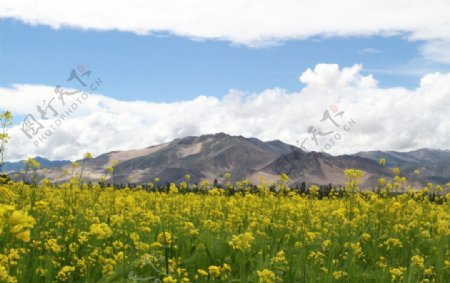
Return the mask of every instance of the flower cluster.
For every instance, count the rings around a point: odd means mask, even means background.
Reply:
[[[135,188],[118,189],[100,184],[86,184],[78,186],[71,183],[56,185],[47,180],[37,186],[19,182],[0,185],[0,282],[216,282],[341,282],[345,281],[366,282],[386,282],[407,280],[411,282],[450,282],[450,194],[445,194],[450,187],[430,184],[423,189],[404,193],[389,194],[388,186],[400,188],[405,185],[400,171],[395,170],[393,180],[379,180],[379,192],[361,192],[357,183],[364,172],[350,168],[345,173],[348,183],[344,191],[324,196],[318,186],[311,186],[302,193],[293,193],[290,189],[288,176],[282,176],[278,182],[279,190],[271,190],[270,185],[263,181],[255,190],[247,180],[232,185],[227,177],[226,187],[216,187],[207,181],[199,183],[197,192],[189,191],[189,177],[179,184],[169,183],[165,192]]]

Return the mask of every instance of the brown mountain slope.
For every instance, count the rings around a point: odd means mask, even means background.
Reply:
[[[264,176],[275,178],[280,174],[285,173],[295,182],[305,182],[310,184],[325,185],[331,184],[338,185],[345,184],[345,177],[343,173],[345,169],[353,168],[363,170],[364,174],[361,183],[363,186],[370,187],[376,184],[379,177],[391,178],[391,172],[387,169],[380,166],[377,162],[364,158],[346,155],[340,156],[333,156],[325,153],[313,152],[307,153],[297,150],[281,156],[262,170],[266,175]]]
[[[183,181],[188,173],[191,177],[191,182],[198,182],[204,179],[211,181],[215,179],[221,180],[225,173],[231,173],[233,181],[248,179],[257,184],[263,176],[267,182],[277,181],[281,173],[288,174],[293,182],[303,182],[310,184],[329,185],[327,184],[343,185],[345,181],[344,170],[350,168],[360,169],[364,171],[362,186],[369,187],[376,185],[378,177],[392,178],[391,170],[379,166],[376,154],[368,154],[364,156],[350,155],[334,156],[324,153],[311,152],[307,153],[293,146],[277,141],[264,142],[255,138],[247,138],[240,136],[232,136],[222,133],[195,137],[187,137],[163,144],[137,150],[116,151],[103,154],[86,162],[83,176],[87,179],[96,180],[105,176],[107,167],[112,165],[113,161],[118,160],[113,181],[109,175],[109,182],[122,183],[128,183],[131,176],[133,183],[145,184],[159,177],[162,183]],[[70,164],[62,167],[40,170],[40,176],[50,178],[56,181],[63,181],[68,180],[70,176],[63,176],[63,170],[67,168],[71,172]],[[419,165],[425,162],[418,159],[434,159],[436,154],[419,154],[412,152],[413,156],[404,157],[401,161],[408,164],[412,160],[417,161]],[[423,184],[428,180],[418,178],[416,185]],[[440,158],[434,165],[439,164],[448,160]],[[397,153],[397,159],[392,158],[394,163],[400,160]],[[445,169],[441,175],[445,175]],[[390,159],[386,156],[389,164]],[[404,173],[410,172],[406,169]]]
[[[127,182],[130,175],[135,183],[147,183],[157,177],[163,182],[179,182],[183,180],[186,174],[190,174],[192,183],[205,179],[214,180],[215,178],[219,179],[226,173],[230,172],[234,180],[242,180],[260,170],[282,155],[292,151],[296,147],[277,141],[263,142],[254,138],[245,138],[241,136],[232,136],[220,133],[212,135],[206,135],[198,137],[189,137],[178,139],[168,143],[139,150],[123,151],[106,153],[86,162],[85,176],[92,179],[97,179],[105,175],[105,169],[112,164],[115,159],[119,162],[115,170],[114,182]],[[61,175],[62,169],[48,171],[46,176],[57,177]]]

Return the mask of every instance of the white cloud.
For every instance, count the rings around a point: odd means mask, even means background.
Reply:
[[[342,1],[326,0],[305,1],[291,0],[282,1],[274,0],[261,1],[257,0],[222,0],[218,1],[202,0],[168,0],[150,1],[136,0],[122,1],[100,0],[95,1],[77,0],[54,1],[50,0],[33,1],[29,0],[7,0],[0,3],[0,18],[15,18],[27,23],[48,25],[54,28],[69,27],[102,30],[117,30],[145,34],[163,32],[200,39],[218,39],[227,40],[237,44],[256,45],[272,44],[286,39],[300,39],[318,35],[329,36],[380,35],[405,34],[411,39],[420,40],[450,39],[450,2],[446,0],[399,0],[395,1],[381,0],[346,0]]]
[[[57,128],[44,144],[37,147],[21,131],[18,125],[11,129],[12,140],[9,146],[8,159],[21,159],[29,155],[39,155],[54,159],[68,158],[77,159],[87,150],[97,155],[108,151],[141,148],[169,141],[179,137],[223,132],[268,140],[277,139],[293,144],[310,136],[306,130],[312,125],[322,132],[333,131],[341,133],[342,137],[329,152],[334,154],[351,153],[362,150],[411,150],[424,147],[447,148],[450,143],[450,74],[433,73],[422,77],[419,88],[411,90],[400,87],[390,88],[379,88],[373,76],[362,76],[360,65],[339,69],[337,65],[318,64],[313,70],[308,69],[299,78],[306,86],[297,92],[289,93],[282,89],[268,89],[260,93],[245,93],[238,90],[231,90],[221,99],[213,97],[201,96],[189,101],[169,103],[156,103],[141,101],[121,101],[98,94],[93,94],[83,102],[75,113]],[[0,108],[9,109],[16,115],[31,113],[39,117],[35,107],[44,99],[49,99],[55,95],[51,86],[16,85],[0,88]],[[342,128],[338,128],[329,121],[320,122],[326,109],[333,115],[341,110],[345,111],[343,117],[334,117]],[[353,119],[356,123],[348,133],[342,130],[343,124]],[[331,136],[319,137],[319,146],[323,148]],[[319,150],[309,139],[306,147],[310,150]],[[61,113],[65,108],[57,108]]]
[[[423,58],[427,61],[429,61],[439,63],[450,64],[450,41],[449,39],[447,40],[439,40],[427,42],[421,47],[421,51]]]

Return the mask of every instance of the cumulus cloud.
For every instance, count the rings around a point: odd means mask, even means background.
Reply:
[[[54,159],[77,159],[87,150],[97,155],[109,151],[142,148],[190,135],[198,135],[222,132],[267,140],[279,139],[290,144],[302,143],[309,150],[323,150],[332,154],[352,153],[362,150],[411,150],[425,147],[436,148],[447,148],[450,143],[450,74],[435,73],[424,76],[416,89],[407,89],[402,87],[380,88],[373,77],[361,75],[362,66],[358,65],[340,69],[336,64],[319,64],[313,69],[306,70],[299,78],[305,86],[298,91],[291,93],[279,88],[268,89],[259,93],[249,93],[232,89],[222,98],[200,96],[192,100],[169,103],[156,103],[144,101],[121,101],[99,94],[92,94],[81,103],[77,109],[56,128],[48,138],[37,147],[21,130],[19,125],[14,126],[10,132],[12,136],[8,156],[10,160],[22,159],[29,155],[39,155]],[[54,94],[54,87],[34,85],[15,85],[0,88],[0,110],[10,109],[14,115],[34,114],[35,118],[46,126],[49,121],[42,121],[35,107],[45,99],[49,100]],[[308,130],[311,126],[317,130],[317,146]],[[56,110],[62,114],[66,109],[55,103]],[[328,118],[324,116],[325,110],[329,114]]]
[[[139,0],[120,1],[102,0],[95,1],[77,0],[56,1],[48,0],[34,1],[26,0],[13,0],[0,3],[0,18],[14,18],[30,24],[43,24],[54,28],[69,27],[85,29],[126,31],[138,34],[167,33],[201,39],[220,39],[230,41],[234,43],[254,46],[270,44],[289,39],[301,39],[317,35],[328,36],[382,35],[405,34],[412,40],[423,40],[450,39],[450,2],[446,0],[399,0],[395,1],[379,0],[350,0],[340,1],[326,0],[306,1],[288,0],[284,1],[270,0],[266,1],[250,0],[246,1],[234,0],[219,1],[197,0],[188,0],[184,1],[172,0],[145,1]]]

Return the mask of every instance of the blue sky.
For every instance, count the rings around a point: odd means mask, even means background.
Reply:
[[[450,2],[446,0],[423,1],[389,0],[345,0],[285,1],[233,0],[221,1],[199,0],[109,1],[107,10],[102,1],[72,0],[59,1],[42,0],[38,1],[1,1],[0,6],[0,111],[10,110],[14,117],[8,156],[9,160],[19,160],[33,154],[53,159],[77,159],[87,150],[96,155],[109,151],[142,148],[170,141],[177,138],[222,132],[267,140],[277,139],[295,145],[298,140],[311,139],[308,130],[312,125],[323,132],[337,131],[321,121],[324,111],[343,110],[346,121],[356,121],[355,128],[326,152],[333,154],[352,153],[365,150],[392,150],[407,151],[422,148],[448,148],[450,141],[450,28]],[[68,109],[55,96],[55,85],[78,88],[74,82],[66,82],[70,71],[81,63],[104,83],[85,100],[69,100],[79,106],[72,115],[57,127],[51,128],[61,116],[55,115],[48,119],[40,115],[39,108],[51,100],[59,115]],[[23,133],[24,118],[31,113],[43,127],[31,137]],[[320,144],[307,145],[310,150],[321,150],[330,142],[324,139]],[[43,131],[51,133],[42,139]]]
[[[52,85],[63,84],[70,69],[78,64],[82,64],[94,71],[104,81],[103,94],[123,100],[144,100],[162,102],[192,99],[200,95],[222,97],[231,89],[237,89],[249,92],[259,92],[265,89],[277,87],[292,91],[299,90],[302,86],[298,79],[299,75],[308,68],[312,68],[319,63],[336,63],[342,66],[350,66],[354,64],[363,64],[363,74],[373,73],[382,87],[401,86],[412,88],[417,87],[420,73],[409,74],[394,70],[405,68],[411,61],[420,56],[419,48],[422,42],[412,42],[401,36],[389,37],[376,36],[335,38],[316,37],[304,40],[290,40],[271,46],[255,48],[217,40],[197,40],[171,35],[138,35],[131,33],[115,31],[88,31],[70,28],[56,30],[46,26],[31,26],[15,20],[0,20],[0,38],[3,43],[0,47],[0,84],[5,86],[12,84],[41,84]]]

